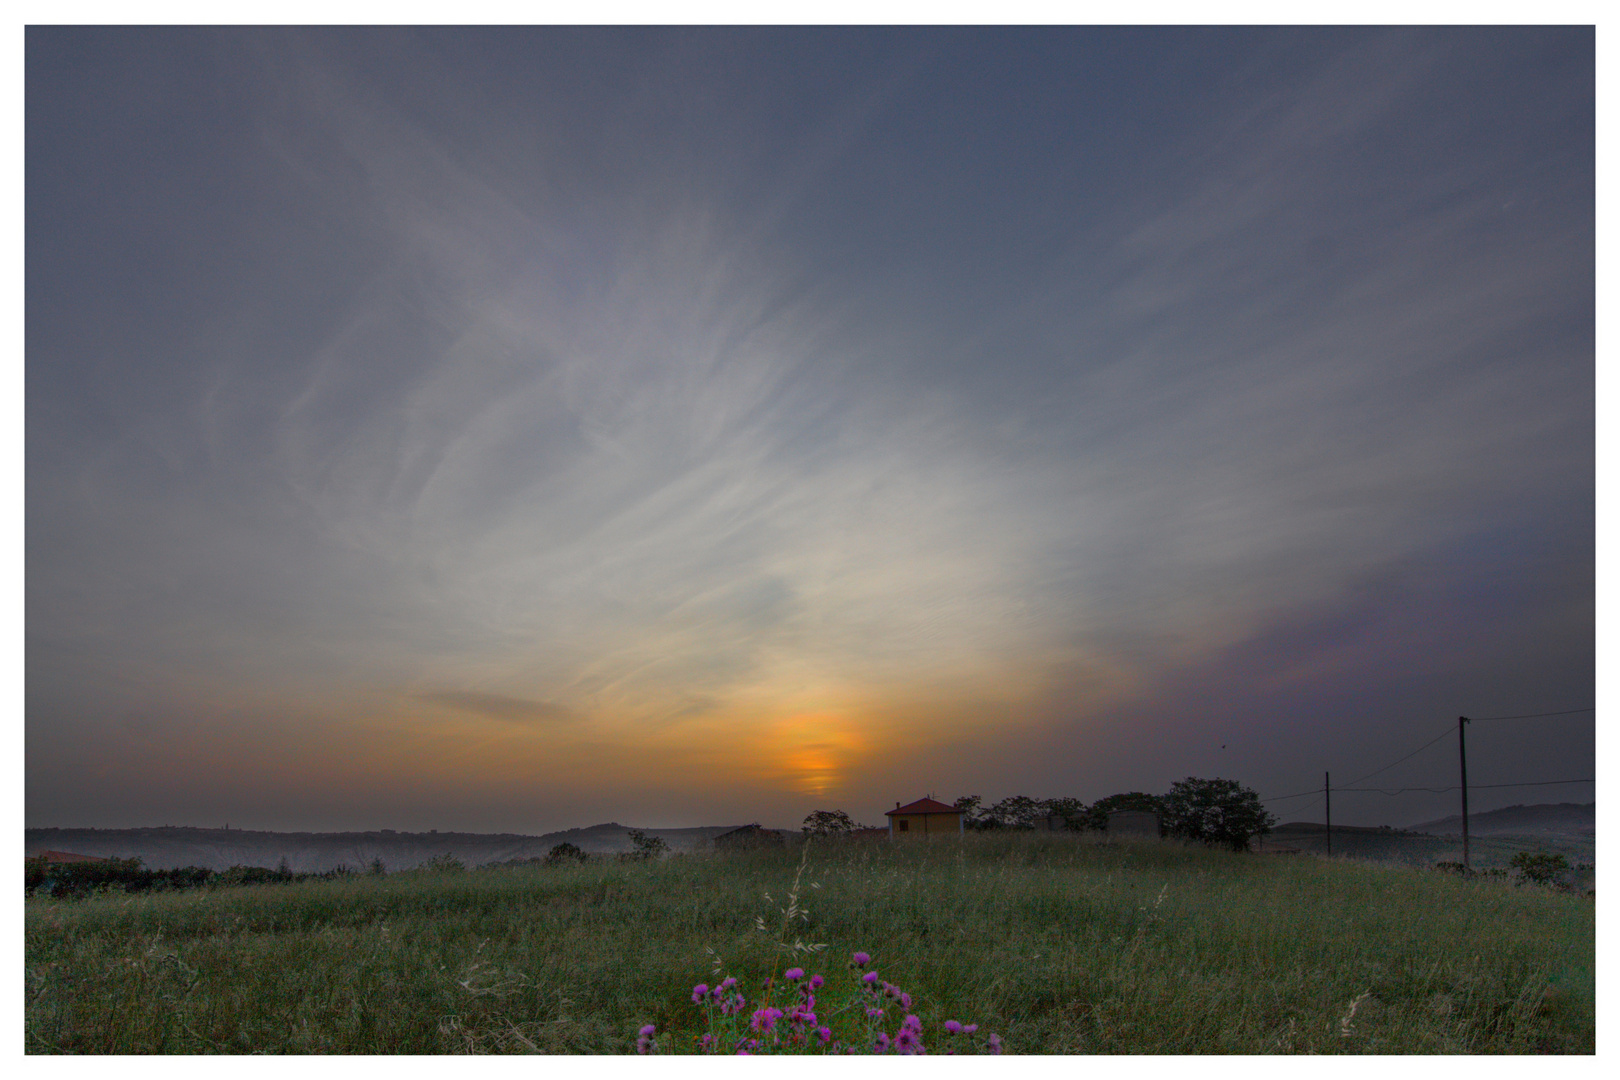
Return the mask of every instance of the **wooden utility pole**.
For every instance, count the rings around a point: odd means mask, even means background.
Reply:
[[[1331,838],[1331,795],[1330,772],[1324,772],[1324,788],[1326,804],[1326,857],[1331,858],[1332,851]]]
[[[1466,716],[1459,716],[1458,721],[1459,752],[1461,779],[1461,797],[1463,832],[1463,862],[1465,869],[1471,868],[1470,859],[1470,846],[1468,800],[1468,787],[1466,767],[1465,726],[1469,721]]]

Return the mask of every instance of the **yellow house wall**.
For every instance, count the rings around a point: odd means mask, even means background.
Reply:
[[[958,835],[961,830],[959,814],[903,814],[893,816],[892,835],[897,838],[906,837],[936,835]],[[900,824],[903,821],[909,824],[906,831],[901,831]]]

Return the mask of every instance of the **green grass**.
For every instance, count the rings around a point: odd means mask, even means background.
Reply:
[[[883,977],[910,991],[930,1036],[950,1017],[1000,1033],[1010,1053],[1594,1053],[1594,903],[1579,896],[1392,866],[1236,854],[1150,842],[1110,844],[1084,838],[1021,834],[924,843],[812,843],[800,891],[811,916],[787,933],[828,948],[810,961],[782,952],[779,929],[800,854],[794,849],[673,858],[662,862],[424,874],[70,901],[28,900],[26,907],[26,1048],[33,1053],[280,1053],[631,1052],[638,1026],[656,1023],[664,1050],[687,1051],[704,1026],[688,995],[694,982],[714,982],[715,956],[753,998],[762,978],[795,962],[829,976],[828,992],[847,985],[849,954],[868,950]]]

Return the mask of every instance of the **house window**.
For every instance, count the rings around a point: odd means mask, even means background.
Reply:
[[[898,823],[898,829],[903,832],[908,831],[909,821],[902,818]]]

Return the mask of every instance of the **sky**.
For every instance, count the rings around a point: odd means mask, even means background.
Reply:
[[[29,27],[25,35],[25,812],[27,825],[545,831],[612,820],[651,827],[797,822],[826,807],[881,825],[884,810],[927,794],[1098,798],[1197,776],[1234,778],[1269,798],[1374,778],[1386,790],[1457,784],[1456,719],[1589,710],[1595,703],[1594,33],[1592,28],[197,29]],[[1470,808],[1594,799],[1594,785],[1491,786],[1595,777],[1593,712],[1469,725]],[[1334,823],[1404,825],[1457,812],[1457,793],[1334,791]],[[1322,820],[1314,796],[1269,803],[1282,820]]]

